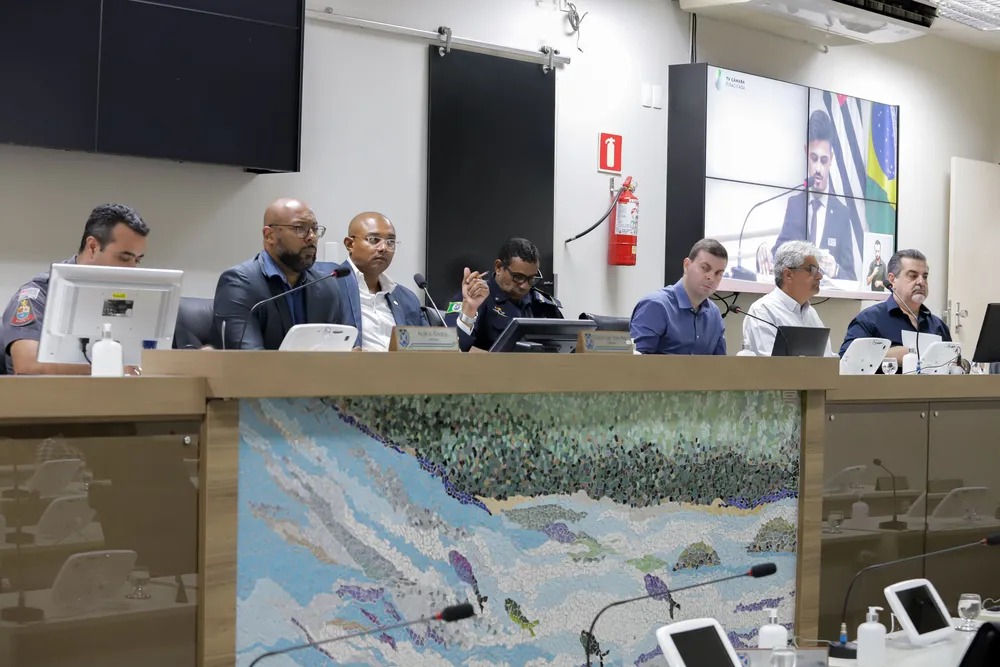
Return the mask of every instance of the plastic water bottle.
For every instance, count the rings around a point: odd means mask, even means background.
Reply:
[[[738,352],[736,356],[757,356],[750,348],[749,344],[746,342],[744,342],[741,347],[740,351]]]

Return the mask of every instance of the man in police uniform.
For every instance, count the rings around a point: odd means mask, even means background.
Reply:
[[[90,375],[90,366],[86,364],[41,364],[36,361],[47,297],[49,271],[44,271],[21,287],[10,300],[4,312],[0,332],[4,353],[6,374],[27,374]],[[97,206],[88,217],[78,253],[65,262],[86,265],[137,267],[144,256],[149,228],[137,212],[126,205],[109,203]]]
[[[488,351],[513,318],[563,318],[558,300],[534,286],[541,280],[538,248],[524,238],[511,238],[502,247],[495,262],[493,274],[472,272],[466,267],[463,279],[461,296],[456,296],[447,308],[446,323],[450,326],[457,326],[461,351],[468,351],[475,348]]]

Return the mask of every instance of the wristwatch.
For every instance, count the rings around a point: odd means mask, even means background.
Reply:
[[[458,318],[462,323],[471,328],[475,325],[478,315],[474,317],[470,317],[466,315],[462,312],[459,312]]]

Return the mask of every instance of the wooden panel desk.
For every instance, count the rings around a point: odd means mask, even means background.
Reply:
[[[800,438],[795,577],[794,617],[799,634],[815,635],[818,615],[819,562],[824,394],[838,381],[836,361],[817,359],[646,357],[617,355],[465,355],[450,353],[342,354],[197,351],[193,352],[155,351],[144,356],[143,367],[147,374],[204,377],[208,401],[202,435],[200,558],[199,653],[200,665],[233,665],[236,637],[237,531],[240,443],[240,402],[262,410],[256,399],[272,399],[280,407],[283,399],[323,397],[358,397],[453,396],[505,394],[562,395],[631,393],[682,394],[694,397],[737,392],[777,392],[779,401],[792,401],[801,412],[795,438]],[[767,554],[744,553],[743,560],[754,562],[767,559]],[[682,417],[696,422],[704,418],[694,411]],[[746,623],[756,623],[756,615],[749,614]],[[655,626],[655,614],[646,621]],[[634,592],[621,590],[622,598]],[[301,633],[289,639],[302,640]]]

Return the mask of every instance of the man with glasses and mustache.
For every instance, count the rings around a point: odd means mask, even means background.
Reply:
[[[327,229],[318,224],[315,214],[304,202],[283,197],[271,203],[265,211],[263,229],[263,250],[254,257],[223,272],[218,281],[214,303],[214,326],[215,346],[226,349],[277,350],[290,327],[298,324],[343,323],[339,288],[332,279],[319,281],[326,275],[312,268],[316,259],[316,245]],[[261,305],[250,316],[250,310],[256,303],[311,282],[315,284]]]
[[[926,333],[937,335],[945,342],[952,340],[949,328],[940,318],[934,315],[924,303],[928,295],[928,279],[929,271],[926,258],[920,251],[913,249],[904,249],[893,254],[886,266],[887,280],[893,291],[886,300],[863,310],[854,318],[848,327],[840,353],[844,354],[852,341],[857,338],[876,337],[888,339],[891,345],[886,354],[886,358],[895,358],[898,362],[898,372],[902,373],[902,357],[909,351],[902,343],[902,331]]]
[[[809,300],[820,291],[820,283],[824,273],[817,259],[820,253],[816,246],[806,241],[790,241],[779,247],[774,260],[775,289],[752,304],[747,312],[754,317],[745,317],[743,324],[744,347],[759,356],[771,356],[778,326],[788,326],[826,328]],[[828,339],[824,356],[834,356]]]
[[[447,308],[446,323],[450,326],[457,326],[461,351],[468,351],[475,348],[488,351],[513,318],[563,318],[558,300],[534,286],[541,280],[538,249],[534,244],[524,238],[511,238],[502,246],[494,263],[493,274],[481,274],[465,269],[461,295],[457,295]]]
[[[339,281],[344,322],[357,328],[358,336],[355,346],[367,351],[388,351],[392,330],[395,325],[428,326],[428,321],[415,294],[405,287],[396,283],[385,273],[392,261],[398,244],[395,228],[385,215],[375,212],[363,212],[354,217],[349,224],[347,237],[343,241],[350,258],[340,266],[350,270],[350,274]]]

